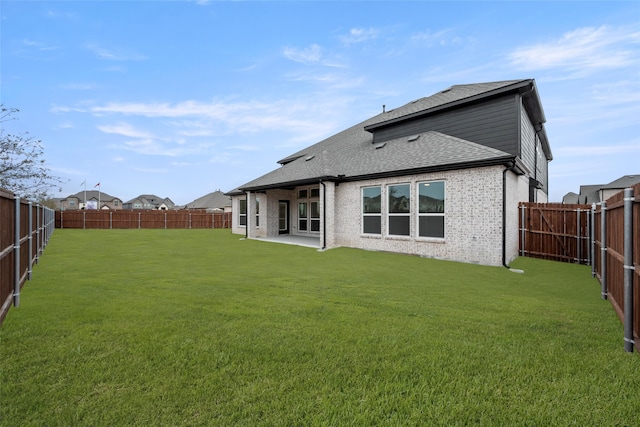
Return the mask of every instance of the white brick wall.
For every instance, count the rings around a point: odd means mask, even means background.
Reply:
[[[323,238],[326,225],[326,242],[320,242],[330,249],[341,246],[412,254],[427,257],[498,266],[502,265],[503,221],[502,211],[503,199],[503,176],[504,166],[489,167],[416,175],[408,177],[379,179],[335,184],[331,182],[325,183],[326,188],[320,187],[321,213],[325,204],[324,195],[326,190],[326,209],[324,213],[326,224],[321,221],[320,237]],[[386,201],[382,206],[382,235],[362,235],[361,188],[369,186],[381,186],[383,201],[387,196],[387,185],[411,183],[411,199],[410,236],[389,236],[387,232]],[[417,218],[415,214],[416,185],[419,181],[445,181],[445,239],[433,239],[417,237]],[[278,236],[278,212],[280,200],[290,200],[290,234],[297,234],[297,189],[292,191],[286,190],[270,190],[265,193],[251,193],[248,209],[250,224],[255,224],[255,210],[252,200],[256,198],[260,201],[260,227],[250,231],[249,237]],[[507,189],[506,240],[506,263],[511,262],[518,254],[518,201],[528,201],[528,179],[508,172],[506,176]],[[237,218],[234,214],[233,233],[244,234],[246,228],[237,226]],[[233,212],[239,212],[238,201],[245,196],[233,197]]]
[[[392,178],[345,183],[341,183],[336,189],[335,224],[335,238],[329,241],[329,247],[339,246],[356,247],[364,249],[406,253],[435,258],[491,265],[502,265],[502,176],[503,166],[495,166],[412,176],[408,178]],[[378,185],[382,187],[382,198],[386,200],[386,185],[410,182],[412,190],[411,237],[388,236],[385,211],[387,203],[383,203],[382,236],[365,235],[361,234],[361,187]],[[444,180],[446,189],[445,202],[445,240],[417,238],[417,219],[415,215],[416,183],[431,180]],[[526,178],[520,181],[513,173],[508,173],[515,191],[507,202],[513,206],[513,211],[508,219],[508,259],[517,254],[517,200],[527,200]]]

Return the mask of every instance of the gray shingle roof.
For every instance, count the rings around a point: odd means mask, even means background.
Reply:
[[[307,184],[323,179],[357,180],[377,176],[398,176],[414,173],[503,163],[516,157],[505,152],[441,133],[432,131],[387,141],[382,144],[373,144],[373,134],[368,130],[415,115],[422,114],[426,111],[482,98],[493,94],[525,87],[534,81],[528,79],[454,86],[431,96],[418,99],[396,109],[381,113],[289,156],[279,161],[282,166],[237,188],[228,194],[234,194],[241,190],[254,190]]]
[[[617,179],[606,185],[602,186],[602,189],[623,189],[634,185],[640,182],[640,175],[626,175]]]
[[[231,199],[218,189],[217,191],[210,193],[195,200],[185,205],[185,208],[190,209],[201,209],[210,208],[214,209],[219,208],[223,208],[227,206],[231,206]]]

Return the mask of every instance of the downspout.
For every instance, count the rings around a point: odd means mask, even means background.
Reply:
[[[249,195],[248,191],[245,191],[245,208],[246,212],[245,227],[245,239],[248,239],[249,218]]]
[[[323,182],[321,178],[319,182],[322,185],[323,189],[323,239],[321,251],[326,249],[327,223],[326,225],[326,211],[327,207],[326,196],[326,186],[324,182]]]
[[[511,268],[506,262],[506,212],[507,196],[506,175],[508,171],[513,171],[514,165],[515,167],[515,162],[511,162],[503,171],[503,192],[502,215],[502,265],[506,268]]]

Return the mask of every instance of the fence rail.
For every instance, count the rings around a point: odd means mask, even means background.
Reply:
[[[150,210],[75,210],[73,211],[55,211],[55,228],[107,229],[130,229],[135,228],[142,229],[159,228],[164,229],[231,228],[232,212],[208,212],[200,210],[170,210],[164,211]]]
[[[54,230],[54,210],[16,198],[12,193],[0,190],[0,325],[12,305],[17,307],[20,303],[20,292],[26,281],[31,278],[33,265],[37,263]]]
[[[609,300],[625,327],[624,342],[625,350],[632,351],[634,347],[640,350],[640,183],[596,205],[583,205],[520,203],[520,254],[525,256],[592,265],[592,275],[600,281],[602,298]]]

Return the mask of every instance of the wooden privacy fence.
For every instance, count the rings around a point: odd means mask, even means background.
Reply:
[[[625,350],[632,352],[634,347],[640,349],[640,184],[620,192],[600,204],[588,205],[520,203],[520,255],[562,261],[592,265],[592,275],[598,279],[601,285],[601,297],[610,301],[624,326],[624,340]]]
[[[594,224],[593,243],[594,261],[592,265],[592,274],[600,280],[602,291],[602,298],[610,300],[616,312],[624,325],[625,335],[625,350],[632,351],[634,346],[640,350],[640,183],[616,194],[593,208]]]
[[[2,304],[0,310],[0,322],[1,324],[11,306],[19,306],[20,300],[20,292],[25,282],[31,278],[33,265],[37,262],[54,230],[54,210],[21,200],[10,193],[0,189],[0,300]]]
[[[520,216],[519,223],[520,255],[525,256],[560,261],[589,264],[592,257],[590,243],[591,206],[583,204],[532,203],[520,202],[519,207]]]
[[[232,212],[208,212],[200,210],[90,210],[74,210],[72,211],[55,211],[55,228],[107,229],[158,229],[231,228]]]

